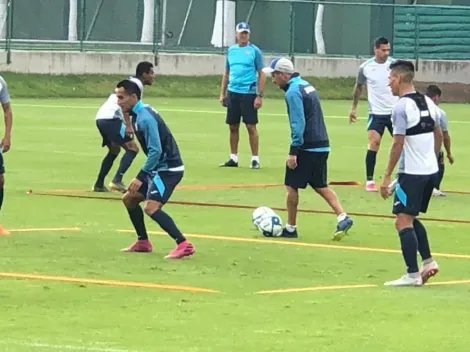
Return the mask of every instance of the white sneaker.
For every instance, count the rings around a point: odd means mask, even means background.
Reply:
[[[385,282],[384,286],[397,286],[395,287],[402,286],[420,286],[423,284],[421,276],[416,277],[412,277],[408,275],[410,274],[405,274],[405,275],[398,279],[393,281]]]
[[[427,264],[423,264],[420,269],[420,274],[422,279],[422,283],[424,284],[432,277],[436,275],[439,271],[439,267],[436,261],[432,261],[432,262]]]
[[[366,188],[365,186],[366,191],[371,192],[377,192],[377,187],[376,189],[375,182],[373,181],[367,181],[366,184]]]
[[[435,189],[434,188],[433,193],[432,195],[436,197],[445,197],[446,195],[445,193],[439,190]]]

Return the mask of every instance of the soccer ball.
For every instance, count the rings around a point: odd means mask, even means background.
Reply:
[[[254,210],[253,214],[252,215],[252,222],[257,229],[258,227],[258,226],[262,219],[265,215],[271,215],[275,214],[273,210],[270,208],[266,206],[261,206]]]
[[[265,214],[267,215],[263,216],[258,226],[259,231],[266,237],[277,237],[281,236],[283,230],[282,223],[282,219],[276,214]]]

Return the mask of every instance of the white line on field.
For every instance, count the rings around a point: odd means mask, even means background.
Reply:
[[[8,346],[8,345],[12,345],[29,347],[53,350],[81,351],[90,352],[138,352],[137,350],[119,349],[102,347],[104,348],[96,347],[91,347],[76,345],[62,345],[42,343],[26,342],[11,340],[0,340],[0,344]]]
[[[31,104],[14,104],[14,106],[23,107],[48,108],[76,109],[91,109],[98,110],[99,105],[93,107],[91,106],[76,106],[72,105],[68,106],[62,105],[53,105]],[[160,109],[156,108],[156,110],[164,112],[181,112],[194,113],[217,114],[226,114],[226,111],[222,110],[198,110],[176,109],[170,109],[164,108]],[[324,118],[335,119],[344,119],[346,122],[347,116],[346,113],[344,116],[328,115]],[[287,116],[283,113],[266,113],[262,112],[262,115],[271,116]],[[465,124],[470,124],[470,121],[465,121],[451,120],[450,123]],[[366,118],[362,119],[366,121]]]

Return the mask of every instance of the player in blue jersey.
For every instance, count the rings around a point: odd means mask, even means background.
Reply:
[[[261,50],[250,42],[250,28],[247,23],[241,22],[236,27],[237,43],[228,48],[226,60],[226,67],[222,78],[220,100],[221,104],[227,108],[226,122],[229,126],[230,134],[230,148],[231,152],[229,160],[219,166],[226,167],[238,167],[238,148],[240,124],[242,117],[248,131],[252,157],[250,167],[254,169],[259,169],[260,165],[258,151],[259,153],[259,138],[257,129],[258,119],[258,110],[262,105],[262,100],[265,84],[265,75],[262,70],[264,66],[262,53]]]
[[[0,158],[0,210],[3,204],[4,194],[4,176],[5,170],[4,166],[3,153],[10,151],[11,141],[12,119],[12,112],[8,90],[7,84],[3,77],[0,76],[0,101],[4,114],[5,127],[4,136],[1,141]],[[6,235],[10,233],[0,225],[0,235]]]
[[[286,163],[285,178],[285,184],[287,191],[286,203],[288,214],[288,220],[281,236],[289,238],[298,238],[296,221],[299,198],[299,189],[304,189],[309,185],[323,198],[337,215],[337,225],[333,235],[333,240],[341,240],[353,224],[352,219],[345,213],[335,192],[328,187],[327,174],[327,161],[330,150],[330,144],[318,93],[314,87],[300,77],[299,73],[295,72],[293,64],[288,58],[277,58],[272,61],[269,67],[264,68],[265,73],[271,73],[273,83],[286,92],[285,95],[291,132],[291,145]]]
[[[196,253],[194,247],[184,236],[175,224],[173,220],[162,208],[168,201],[176,187],[183,178],[184,166],[177,144],[171,132],[160,115],[150,106],[143,103],[141,99],[141,91],[137,85],[130,80],[123,80],[117,84],[116,93],[119,105],[124,113],[132,114],[135,134],[147,158],[145,163],[136,177],[130,184],[123,200],[135,229],[138,237],[138,241],[124,251],[132,252],[152,252],[152,246],[148,238],[142,209],[139,204],[145,200],[144,211],[150,217],[166,232],[174,239],[178,246],[164,258],[177,259]]]

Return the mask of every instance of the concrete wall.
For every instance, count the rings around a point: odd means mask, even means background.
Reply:
[[[12,64],[6,65],[6,52],[0,53],[0,71],[47,74],[132,74],[138,61],[146,60],[153,62],[158,59],[157,73],[167,75],[220,75],[224,69],[224,59],[223,55],[207,54],[171,54],[161,53],[156,57],[151,53],[127,53],[119,52],[109,53],[83,52],[13,51],[11,56]],[[361,59],[295,57],[295,64],[298,71],[305,76],[334,77],[342,77],[355,76],[359,65],[365,60]],[[419,62],[419,70],[417,74],[417,81],[444,83],[453,83],[470,84],[470,61],[444,61],[424,60]],[[264,61],[267,63],[273,58],[267,55]]]

